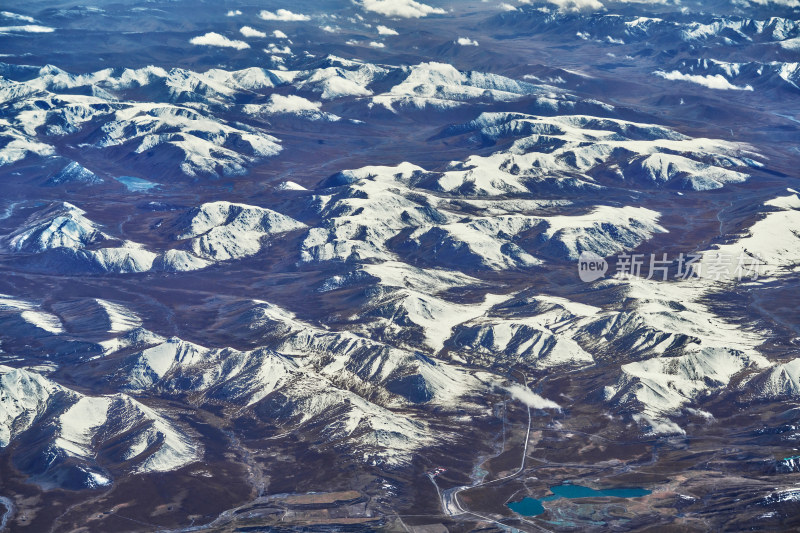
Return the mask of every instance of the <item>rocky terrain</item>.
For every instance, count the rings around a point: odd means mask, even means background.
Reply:
[[[270,3],[92,2],[76,5],[36,0],[0,12],[0,509],[8,531],[504,531],[796,530],[800,515],[798,291],[800,204],[798,183],[800,11],[792,2],[388,1]]]

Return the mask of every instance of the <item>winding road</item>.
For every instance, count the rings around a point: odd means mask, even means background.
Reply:
[[[528,421],[525,440],[520,466],[516,471],[503,477],[477,483],[456,487],[442,491],[436,481],[435,476],[427,475],[427,476],[433,484],[441,501],[444,512],[449,516],[456,516],[466,514],[476,517],[482,520],[496,525],[504,529],[513,530],[516,529],[491,518],[474,512],[464,508],[463,504],[459,500],[459,494],[465,490],[478,488],[504,481],[518,476],[523,473],[527,456],[532,422],[531,406],[527,406],[528,416]],[[537,524],[521,518],[514,518],[543,531],[551,531]],[[527,380],[523,374],[523,385],[528,388]]]

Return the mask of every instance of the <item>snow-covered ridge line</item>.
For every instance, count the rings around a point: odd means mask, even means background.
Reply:
[[[585,250],[606,256],[635,247],[666,229],[658,224],[660,214],[644,208],[599,206],[582,216],[543,216],[520,212],[526,204],[506,201],[505,197],[530,198],[539,190],[580,192],[601,189],[601,183],[617,186],[621,183],[634,187],[665,187],[699,190],[713,189],[748,179],[744,171],[755,165],[746,146],[715,139],[694,139],[662,126],[583,115],[540,117],[517,113],[485,113],[463,127],[449,130],[452,135],[475,131],[494,139],[514,139],[508,147],[488,156],[472,156],[463,161],[454,161],[444,172],[431,172],[407,162],[393,167],[372,166],[340,172],[323,183],[312,203],[324,223],[310,229],[300,251],[303,262],[353,259],[387,261],[431,249],[440,266],[500,269],[536,267],[545,258],[574,259]],[[499,197],[506,203],[496,202],[485,216],[475,213],[466,219],[457,202],[476,197]],[[537,247],[525,249],[518,244],[524,234]],[[405,240],[389,244],[401,233]],[[496,209],[506,205],[505,214],[497,214]]]
[[[681,40],[687,42],[720,42],[728,44],[771,43],[780,43],[800,36],[800,23],[796,20],[780,17],[773,17],[761,19],[738,16],[714,16],[706,14],[689,18],[684,15],[663,14],[658,17],[597,13],[567,13],[557,11],[544,17],[538,10],[522,8],[502,14],[501,18],[514,20],[519,24],[526,23],[526,30],[531,32],[531,26],[540,31],[557,31],[564,35],[565,30],[572,30],[580,38],[615,44],[628,44],[634,42],[662,40],[666,42]]]
[[[664,126],[586,115],[564,115],[553,117],[539,117],[517,113],[482,113],[476,120],[451,130],[452,135],[476,130],[490,139],[516,139],[509,150],[517,167],[542,167],[548,170],[590,172],[602,163],[611,163],[612,176],[621,179],[701,190],[720,187],[726,183],[742,181],[747,178],[746,174],[731,168],[747,169],[755,164],[743,154],[752,155],[752,147],[718,139],[692,138]],[[615,152],[622,151],[623,157],[618,161]]]
[[[603,392],[607,402],[629,413],[651,434],[684,433],[683,429],[671,419],[710,393],[723,390],[735,375],[769,367],[770,363],[757,349],[764,340],[759,333],[747,330],[714,314],[701,300],[712,287],[687,281],[661,282],[637,278],[615,279],[601,283],[601,287],[617,289],[626,300],[626,309],[608,316],[585,328],[585,334],[581,336],[582,342],[598,342],[598,336],[612,342],[617,335],[623,347],[645,354],[647,358],[622,365],[616,383],[606,386]]]
[[[367,108],[377,105],[395,111],[405,108],[447,108],[471,102],[506,101],[540,93],[552,96],[553,88],[542,90],[539,86],[493,74],[460,71],[445,63],[426,63],[410,66],[377,65],[329,56],[302,70],[271,70],[255,67],[232,71],[212,68],[205,72],[149,66],[137,69],[111,68],[84,74],[73,74],[52,65],[37,67],[0,64],[0,102],[5,108],[6,135],[13,138],[0,151],[0,164],[14,163],[30,156],[50,156],[56,152],[47,137],[79,133],[89,124],[101,123],[99,134],[92,135],[85,148],[112,152],[125,149],[134,154],[164,154],[162,158],[188,176],[234,176],[246,173],[249,167],[282,151],[280,141],[258,125],[258,117],[287,114],[312,121],[337,121],[341,118],[323,110],[324,102],[347,98],[362,101]],[[219,112],[238,114],[236,121],[220,119]],[[177,148],[184,156],[177,161],[171,153]],[[236,105],[240,97],[251,103]],[[387,80],[395,83],[387,91]]]
[[[21,227],[9,235],[0,237],[0,245],[11,253],[32,256],[32,266],[36,266],[36,256],[57,256],[65,273],[103,272],[108,273],[138,273],[152,271],[188,271],[204,268],[218,261],[237,259],[259,253],[266,238],[306,227],[302,223],[274,211],[254,206],[220,201],[204,204],[188,212],[177,222],[175,239],[186,241],[175,248],[162,251],[153,251],[136,242],[116,239],[101,230],[99,225],[85,217],[84,211],[66,202],[55,202],[32,214]]]
[[[699,276],[720,281],[740,279],[750,280],[779,278],[797,271],[800,259],[800,195],[794,189],[788,189],[789,195],[777,197],[767,201],[762,207],[758,217],[751,226],[744,228],[743,232],[728,242],[715,245],[709,249],[701,252],[702,258],[697,269]]]
[[[426,432],[424,422],[406,410],[413,405],[428,402],[451,409],[460,396],[483,386],[468,374],[441,361],[436,362],[349,332],[328,330],[305,323],[286,310],[265,302],[254,301],[249,305],[237,307],[228,326],[266,335],[260,342],[263,346],[249,351],[240,351],[227,348],[207,348],[178,338],[156,339],[150,346],[127,357],[117,377],[128,389],[144,393],[158,391],[162,394],[192,392],[206,399],[222,399],[250,407],[267,400],[281,403],[282,418],[299,427],[307,424],[323,424],[325,440],[349,442],[346,453],[360,455],[371,462],[405,464],[413,450],[433,442]]]
[[[317,94],[324,101],[345,97],[372,97],[372,102],[391,107],[396,104],[420,107],[428,104],[438,106],[449,100],[455,104],[477,99],[506,100],[542,91],[539,86],[498,75],[476,72],[460,72],[450,64],[431,62],[408,66],[379,65],[329,56],[319,64],[306,70],[272,70],[256,67],[233,71],[210,69],[204,72],[175,68],[169,70],[151,66],[136,69],[110,68],[87,74],[73,74],[51,65],[39,68],[4,65],[1,70],[9,78],[3,90],[58,93],[79,88],[90,88],[94,97],[107,102],[121,101],[132,89],[150,89],[154,97],[164,92],[159,100],[174,103],[202,102],[211,105],[231,104],[237,93],[269,93],[273,113],[282,110],[296,111],[299,105],[308,110],[308,100],[296,95],[271,94],[275,88],[289,86],[302,93]],[[402,79],[386,92],[378,93],[369,88],[384,79]],[[317,111],[319,104],[312,104]]]

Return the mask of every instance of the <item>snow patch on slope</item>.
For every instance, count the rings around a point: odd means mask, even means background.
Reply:
[[[17,314],[22,321],[48,334],[61,334],[65,331],[61,320],[55,315],[49,312],[42,310],[40,305],[30,301],[18,299],[8,295],[0,294],[0,313],[5,311]]]

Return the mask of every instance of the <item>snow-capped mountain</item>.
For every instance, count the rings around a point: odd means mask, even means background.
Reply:
[[[546,13],[534,8],[522,6],[518,9],[504,12],[494,17],[493,23],[496,27],[504,29],[511,27],[527,34],[554,34],[599,42],[617,46],[631,43],[644,42],[675,46],[677,42],[715,44],[784,43],[800,36],[800,24],[792,18],[775,16],[764,19],[738,16],[718,16],[708,13],[641,15],[597,12],[589,13],[561,12]]]
[[[521,234],[528,235],[533,246],[541,248],[542,254],[561,259],[575,259],[584,249],[604,255],[635,247],[654,233],[667,231],[657,224],[658,214],[648,209],[601,207],[584,216],[537,216],[521,214],[474,216],[468,221],[459,218],[458,204],[425,190],[421,185],[433,181],[436,177],[413,165],[403,164],[396,167],[367,167],[335,176],[327,184],[344,183],[338,187],[325,189],[312,203],[326,223],[310,230],[302,245],[302,260],[308,262],[354,259],[392,261],[397,256],[390,248],[390,241],[396,237],[401,238],[395,253],[425,255],[436,262],[461,269],[480,268],[502,269],[534,266],[542,262],[515,243]],[[525,204],[507,203],[508,211]],[[470,179],[470,172],[460,172],[461,179]],[[455,172],[449,172],[441,179],[449,179]]]
[[[581,116],[542,118],[516,114],[484,115],[460,131],[480,130],[483,135],[494,137],[516,136],[509,148],[484,157],[474,156],[463,162],[453,162],[445,172],[429,172],[408,162],[394,167],[370,167],[342,172],[328,179],[312,204],[325,223],[310,230],[302,246],[303,262],[357,259],[392,261],[396,254],[424,254],[442,264],[497,269],[528,267],[542,263],[540,257],[517,244],[522,234],[544,256],[573,260],[584,250],[605,256],[636,247],[655,233],[668,231],[658,224],[659,213],[643,208],[601,206],[582,216],[535,216],[530,213],[553,205],[501,202],[508,215],[501,216],[494,212],[465,219],[458,210],[461,197],[514,195],[523,197],[540,191],[560,192],[563,197],[566,187],[590,194],[602,187],[597,181],[635,186],[649,184],[706,190],[746,180],[747,174],[728,167],[747,168],[748,163],[731,155],[741,149],[724,141],[692,139],[662,127]],[[394,237],[401,239],[395,251],[387,246]],[[474,211],[486,204],[470,203]]]
[[[621,366],[618,381],[604,389],[605,400],[615,405],[637,412],[633,417],[655,434],[683,432],[680,426],[669,420],[670,415],[679,414],[681,409],[716,388],[725,387],[734,376],[744,371],[765,368],[770,364],[755,348],[762,342],[757,332],[744,330],[716,316],[702,301],[706,289],[688,282],[660,282],[639,280],[632,278],[629,285],[622,285],[621,281],[608,282],[627,296],[628,309],[596,320],[581,332],[581,338],[592,343],[602,337],[609,346],[649,355]]]
[[[69,203],[56,204],[38,212],[26,221],[26,224],[22,231],[18,231],[7,238],[7,246],[16,252],[27,252],[32,253],[41,252],[54,248],[63,248],[78,249],[110,239],[100,231],[97,225],[84,217],[84,211]]]
[[[116,240],[99,230],[99,226],[85,217],[84,211],[69,203],[55,203],[29,216],[22,228],[4,238],[5,246],[11,252],[17,254],[33,255],[32,261],[34,265],[44,263],[45,267],[51,261],[60,263],[63,271],[115,272],[119,273],[147,271],[151,269],[157,255],[134,242]]]
[[[2,400],[0,404],[2,419],[0,426],[0,444],[4,447],[10,443],[11,439],[30,428],[43,413],[47,410],[50,397],[62,391],[58,385],[35,373],[3,366],[0,370],[2,374],[0,378],[2,385]]]
[[[10,439],[38,425],[64,427],[46,453],[81,459],[85,471],[104,476],[120,466],[104,466],[90,461],[104,441],[139,426],[142,416],[155,421],[131,446],[137,450],[123,453],[125,460],[138,455],[163,438],[152,432],[162,432],[166,439],[160,451],[135,468],[142,472],[178,468],[199,453],[196,443],[169,435],[169,422],[128,395],[165,397],[189,394],[197,406],[211,400],[259,410],[288,428],[323,426],[326,443],[348,442],[349,453],[365,453],[368,460],[388,464],[406,464],[414,450],[434,442],[426,432],[424,419],[408,410],[433,403],[448,411],[465,395],[472,395],[487,386],[463,369],[347,331],[338,331],[309,324],[276,305],[256,301],[219,308],[222,325],[252,339],[260,347],[243,351],[230,348],[209,348],[174,337],[168,339],[141,328],[142,319],[117,303],[101,300],[77,300],[57,304],[53,313],[38,310],[34,303],[6,299],[6,308],[21,313],[33,324],[50,324],[51,333],[68,333],[74,338],[92,340],[101,351],[101,364],[109,369],[108,379],[123,392],[108,396],[84,396],[33,371],[7,368],[8,394],[13,396],[4,434]],[[99,364],[96,350],[75,363],[79,366]],[[48,473],[49,477],[72,483],[60,474]],[[49,420],[59,414],[57,423]]]
[[[18,230],[4,238],[5,247],[14,254],[35,254],[27,259],[32,268],[38,269],[56,260],[65,273],[139,273],[151,271],[190,271],[205,268],[217,261],[243,258],[258,253],[267,237],[305,228],[304,224],[271,210],[248,205],[225,202],[209,202],[186,212],[175,221],[173,237],[177,246],[188,250],[176,248],[155,252],[136,242],[118,240],[101,231],[99,225],[85,217],[84,211],[69,203],[55,203],[32,214]]]
[[[796,398],[800,393],[800,360],[794,359],[790,361],[773,367],[758,375],[743,385],[743,389],[747,396],[752,396],[759,399],[769,399]]]
[[[551,297],[535,297],[519,302],[515,300],[496,306],[486,316],[459,324],[450,341],[454,350],[468,358],[470,362],[481,362],[492,366],[523,365],[529,368],[547,369],[562,366],[586,366],[594,363],[593,356],[582,348],[575,338],[575,323],[599,313],[599,308]]]
[[[681,427],[663,416],[667,414],[678,414],[683,406],[711,391],[725,387],[733,376],[747,369],[758,369],[768,364],[764,358],[753,359],[740,353],[723,350],[705,349],[680,356],[655,358],[623,365],[619,381],[604,390],[606,400],[622,407],[630,406],[638,412],[632,417],[652,434],[685,433]]]
[[[46,183],[49,185],[55,186],[70,183],[98,184],[104,182],[101,178],[75,161],[72,161],[57,173],[52,176]]]
[[[119,303],[97,298],[66,300],[53,305],[54,310],[67,329],[82,335],[93,333],[103,336],[128,332],[142,326],[142,319],[138,315]]]
[[[796,270],[800,252],[800,241],[797,236],[800,225],[800,198],[795,190],[789,189],[790,194],[767,200],[760,208],[757,219],[725,242],[717,244],[704,251],[698,269],[698,274],[715,280],[723,276],[729,279],[747,279],[786,275]]]
[[[30,333],[37,337],[59,334],[64,332],[64,325],[59,317],[43,308],[40,303],[7,295],[0,295],[0,316],[4,326],[9,335],[23,337]]]
[[[752,164],[743,157],[746,148],[723,140],[694,139],[663,126],[581,115],[574,116],[540,117],[515,113],[484,113],[472,122],[445,131],[450,135],[461,135],[472,132],[495,142],[501,139],[514,139],[506,153],[499,152],[487,158],[473,157],[438,180],[437,186],[446,191],[463,191],[481,195],[488,195],[540,190],[543,184],[560,177],[557,187],[574,186],[597,186],[590,180],[586,180],[585,175],[603,179],[608,184],[630,183],[636,186],[651,185],[698,190],[721,188],[724,184],[744,181],[748,177],[744,171]]]
[[[93,488],[110,484],[109,471],[164,472],[179,468],[198,459],[202,448],[192,441],[180,427],[160,413],[123,394],[107,396],[87,396],[61,386],[33,371],[0,366],[3,419],[0,425],[0,445],[7,446],[11,438],[16,437],[35,444],[24,451],[20,461],[31,475],[72,488]],[[126,445],[121,449],[110,444],[125,435]]]
[[[459,368],[438,365],[426,358],[351,333],[325,330],[303,323],[284,310],[266,303],[253,302],[250,308],[238,310],[228,320],[244,325],[255,335],[265,330],[269,336],[258,340],[264,346],[253,350],[211,349],[176,338],[149,338],[152,345],[128,356],[124,343],[118,353],[108,352],[106,358],[123,361],[112,377],[126,390],[149,394],[193,394],[196,402],[221,401],[259,410],[288,429],[320,425],[326,442],[348,441],[348,453],[364,453],[368,459],[379,463],[400,464],[407,462],[415,449],[433,442],[426,434],[424,421],[406,411],[415,404],[433,402],[448,408],[461,396],[483,385]]]
[[[393,109],[397,106],[445,108],[460,105],[469,101],[505,101],[518,99],[522,96],[542,92],[540,88],[532,84],[495,75],[476,72],[461,72],[449,64],[431,62],[413,66],[402,71],[405,79],[385,92],[372,97],[373,103]]]
[[[226,202],[214,202],[204,204],[188,212],[183,219],[176,222],[177,229],[175,239],[180,240],[190,239],[189,244],[192,253],[198,257],[216,261],[240,258],[255,254],[261,250],[263,238],[277,234],[304,228],[305,225],[284,215],[268,209]]]
[[[312,95],[324,101],[346,98],[371,96],[370,105],[447,108],[471,101],[502,101],[537,92],[537,86],[499,76],[474,72],[463,73],[446,64],[425,63],[410,67],[382,66],[330,56],[310,69],[293,71],[269,70],[253,67],[237,71],[211,69],[203,73],[177,68],[168,70],[151,66],[138,69],[106,69],[86,74],[73,74],[55,66],[14,68],[8,64],[1,69],[9,78],[2,83],[4,115],[10,117],[6,134],[9,140],[0,154],[0,162],[13,163],[31,155],[48,155],[56,153],[52,145],[53,137],[85,133],[84,143],[106,154],[119,154],[124,147],[134,165],[153,165],[152,157],[157,153],[159,164],[173,166],[176,162],[185,176],[233,176],[245,173],[251,165],[281,152],[280,141],[262,129],[239,122],[231,123],[214,114],[229,110],[239,99],[260,100],[265,103],[250,103],[240,107],[242,117],[289,113],[317,120],[339,120],[337,116],[320,110],[321,105],[302,96]],[[300,94],[279,95],[275,89],[289,86]],[[87,174],[80,174],[71,178],[87,181]],[[381,90],[391,79],[399,82]],[[65,175],[55,181],[64,182]]]
[[[16,137],[3,150],[2,160],[9,163],[22,159],[28,154],[48,155],[56,152],[50,143],[56,141],[55,137],[84,133],[83,144],[107,154],[119,153],[122,146],[133,161],[159,153],[161,161],[188,176],[240,175],[254,162],[276,155],[281,149],[277,139],[263,131],[242,124],[230,125],[203,110],[207,103],[193,107],[172,104],[182,101],[181,93],[194,94],[198,82],[186,73],[169,83],[170,90],[164,98],[149,102],[126,101],[123,94],[115,97],[107,91],[122,92],[131,88],[141,92],[141,85],[147,85],[158,74],[167,74],[154,69],[132,72],[127,69],[114,77],[115,71],[109,69],[88,75],[73,75],[50,66],[41,69],[37,78],[21,81],[6,80],[4,89],[13,94],[3,102],[4,114],[12,116],[9,133]],[[75,94],[79,89],[91,89],[92,95]],[[214,94],[207,96],[207,102],[214,102]],[[223,87],[229,95],[235,90]],[[175,94],[175,87],[182,87],[180,93]],[[108,87],[98,91],[96,87]]]

